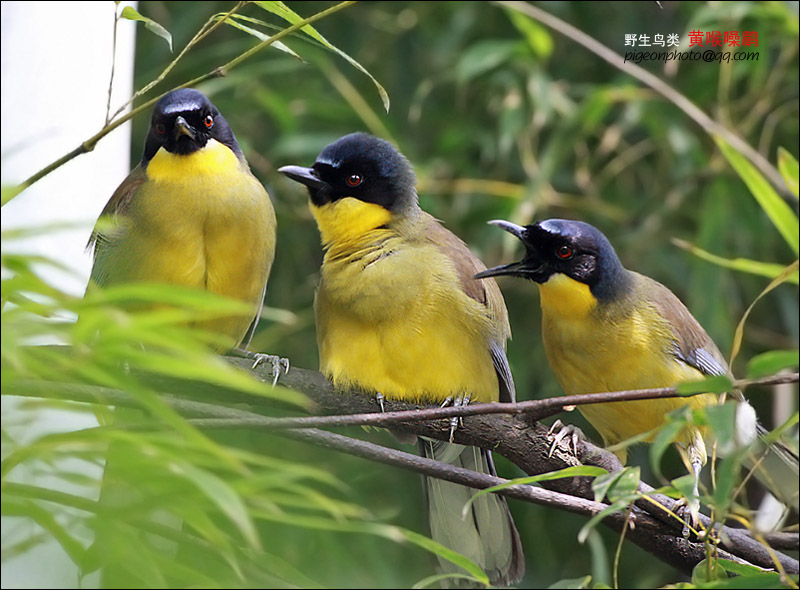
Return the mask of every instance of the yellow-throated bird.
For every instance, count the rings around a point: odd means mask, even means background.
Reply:
[[[624,268],[606,237],[593,226],[578,221],[551,219],[523,227],[504,221],[489,222],[520,238],[527,252],[521,261],[489,269],[478,274],[476,278],[510,275],[529,279],[538,283],[541,298],[543,341],[550,364],[565,393],[574,394],[668,387],[714,375],[730,375],[726,361],[706,332],[677,297],[666,287],[650,278]],[[596,404],[579,406],[582,413],[603,438],[606,445],[612,445],[657,428],[663,424],[667,413],[687,405],[695,409],[717,403],[717,395],[704,394],[686,398],[654,399]],[[756,468],[756,474],[781,501],[798,509],[798,455],[780,443],[771,446],[763,463]],[[738,403],[736,415],[736,442],[743,445],[752,442],[765,431],[757,424],[755,412],[737,390],[733,396]],[[706,458],[705,431],[694,428],[682,434],[695,475],[695,483]],[[624,463],[625,449],[618,452]]]
[[[166,94],[155,106],[141,162],[115,191],[100,216],[110,219],[110,226],[98,224],[88,244],[95,249],[89,288],[136,282],[164,283],[198,288],[245,302],[252,307],[252,314],[219,318],[202,323],[202,328],[224,335],[232,347],[246,347],[259,316],[275,249],[276,220],[270,198],[262,185],[253,175],[230,127],[219,111],[202,92],[191,89],[179,89]]]
[[[473,280],[473,274],[485,268],[464,243],[419,207],[411,163],[388,142],[360,132],[343,137],[321,151],[312,168],[285,166],[280,171],[309,188],[311,210],[317,222],[325,252],[315,304],[317,334],[321,369],[338,387],[354,386],[381,393],[388,399],[442,403],[450,397],[485,402],[514,400],[514,387],[504,348],[510,333],[505,305],[497,284]],[[474,490],[441,480],[426,478],[432,538],[466,556],[482,567],[494,584],[511,584],[522,578],[524,563],[519,537],[504,499],[491,493],[476,500],[466,521],[460,512]],[[485,450],[420,439],[425,456],[494,475],[491,454]],[[441,564],[446,571],[455,571],[448,561]]]

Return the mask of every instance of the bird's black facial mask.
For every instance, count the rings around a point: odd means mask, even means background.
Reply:
[[[203,148],[211,138],[229,146],[238,156],[240,149],[229,126],[217,109],[202,93],[191,89],[180,89],[165,95],[156,105],[152,117],[142,162],[148,162],[162,147],[171,154],[188,155]]]
[[[317,158],[312,168],[285,166],[279,170],[290,178],[307,186],[312,203],[319,207],[346,197],[351,197],[367,203],[376,204],[388,210],[395,210],[408,202],[416,202],[415,177],[410,164],[389,142],[363,133],[354,133],[341,138],[324,149]]]
[[[526,256],[519,262],[493,268],[478,274],[476,278],[503,275],[520,276],[542,284],[555,274],[562,274],[589,287],[593,295],[599,300],[614,297],[629,286],[629,277],[619,260],[612,246],[601,232],[592,226],[582,222],[557,219],[551,219],[523,227],[504,221],[491,222],[519,238],[526,248]]]

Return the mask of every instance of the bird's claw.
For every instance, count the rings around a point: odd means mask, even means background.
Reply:
[[[464,396],[448,397],[442,405],[442,408],[452,401],[453,407],[460,407],[468,405],[470,398],[469,394]],[[450,427],[449,442],[453,443],[454,434],[459,424],[463,425],[463,417],[453,416],[455,417],[450,418]]]
[[[276,385],[283,369],[283,374],[288,374],[290,367],[290,362],[288,358],[280,357],[276,355],[272,355],[260,353],[250,353],[254,361],[250,369],[253,370],[261,364],[267,362],[271,364],[273,376],[272,386]]]
[[[377,392],[376,396],[376,400],[380,406],[380,410],[383,414],[385,412],[385,408],[384,403],[385,397],[383,393],[381,392]]]
[[[689,539],[692,531],[699,531],[700,527],[699,511],[700,507],[699,499],[696,497],[692,499],[684,498],[677,500],[673,507],[673,511],[683,524],[681,534],[684,539]]]
[[[681,455],[689,464],[693,481],[691,494],[685,495],[674,504],[673,511],[682,523],[682,537],[689,540],[691,533],[695,533],[698,538],[705,535],[706,531],[702,529],[702,524],[700,520],[700,493],[699,488],[701,472],[706,459],[706,448],[702,437],[699,432],[695,432],[693,438],[687,446],[684,454],[683,449]]]
[[[558,418],[551,426],[547,434],[553,436],[553,440],[548,453],[548,458],[552,457],[553,453],[563,439],[569,437],[567,448],[576,458],[578,454],[578,444],[582,436],[581,430],[575,426],[563,424]]]

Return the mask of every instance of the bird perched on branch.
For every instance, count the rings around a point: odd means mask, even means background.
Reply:
[[[163,96],[155,106],[141,161],[116,190],[102,212],[101,220],[90,238],[89,247],[94,247],[94,259],[89,288],[137,282],[162,283],[198,288],[245,302],[252,309],[250,314],[216,318],[202,322],[201,327],[225,337],[230,346],[219,348],[247,347],[258,320],[275,251],[276,220],[270,198],[262,185],[252,174],[232,130],[223,116],[204,94],[194,89],[178,89]],[[277,358],[265,355],[277,370]]]
[[[606,237],[593,226],[577,221],[550,219],[523,227],[506,221],[490,221],[520,239],[525,247],[525,256],[521,261],[491,268],[475,275],[480,278],[508,275],[529,279],[538,283],[541,301],[543,341],[550,364],[565,393],[574,394],[668,387],[717,375],[730,376],[726,361],[709,336],[678,298],[666,287],[652,279],[624,268]],[[612,445],[661,427],[669,413],[684,406],[696,409],[719,403],[716,394],[702,394],[692,397],[613,402],[579,406],[582,413],[603,438],[605,445]],[[781,501],[798,510],[798,458],[796,453],[779,442],[750,457],[749,461],[757,476]],[[735,438],[738,445],[750,444],[766,431],[757,423],[754,410],[737,389],[732,398],[737,402]],[[710,448],[705,442],[706,428],[691,426],[682,433],[680,441],[688,452],[695,479],[695,498],[699,475]],[[626,450],[616,452],[624,463]]]
[[[321,151],[312,167],[286,166],[279,171],[308,187],[311,210],[317,222],[324,250],[320,284],[315,299],[316,322],[321,371],[338,386],[366,388],[390,399],[435,403],[514,401],[514,386],[505,352],[505,343],[510,334],[505,304],[496,283],[473,280],[473,275],[485,268],[462,241],[419,207],[411,163],[387,141],[359,132],[343,137]],[[481,496],[471,506],[466,520],[461,511],[475,490],[438,479],[426,478],[432,538],[471,559],[487,573],[493,585],[510,585],[522,578],[524,563],[520,541],[504,498],[493,494]],[[495,473],[490,451],[422,439],[418,442],[425,456],[486,473]],[[441,561],[446,572],[463,571],[448,562]]]

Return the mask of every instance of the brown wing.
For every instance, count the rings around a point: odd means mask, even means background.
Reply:
[[[475,257],[464,242],[454,234],[445,228],[432,216],[425,214],[427,223],[425,223],[425,234],[428,240],[435,245],[453,262],[458,273],[462,289],[468,296],[487,306],[488,296],[488,289],[490,284],[497,285],[492,281],[474,280],[473,275],[485,269],[484,265]]]
[[[462,290],[470,297],[486,306],[493,321],[493,333],[488,343],[500,386],[500,394],[499,398],[501,402],[515,402],[515,387],[505,351],[505,343],[511,336],[507,310],[500,290],[494,279],[482,280],[473,279],[475,274],[486,269],[485,265],[474,255],[463,241],[444,227],[435,218],[424,212],[426,219],[424,225],[426,238],[453,262],[459,277]]]
[[[673,339],[673,347],[672,354],[680,361],[696,369],[706,376],[730,376],[730,372],[724,357],[708,334],[680,300],[666,287],[660,283],[642,275],[638,275],[637,279],[642,282],[643,290],[648,299],[671,328]],[[734,393],[738,397],[742,395],[738,391]]]
[[[147,179],[145,170],[139,164],[126,178],[115,191],[104,208],[100,216],[98,221],[108,218],[112,218],[126,215],[134,195],[138,189]],[[93,248],[96,261],[98,253],[103,247],[107,239],[100,228],[96,225],[87,244],[87,250]]]

